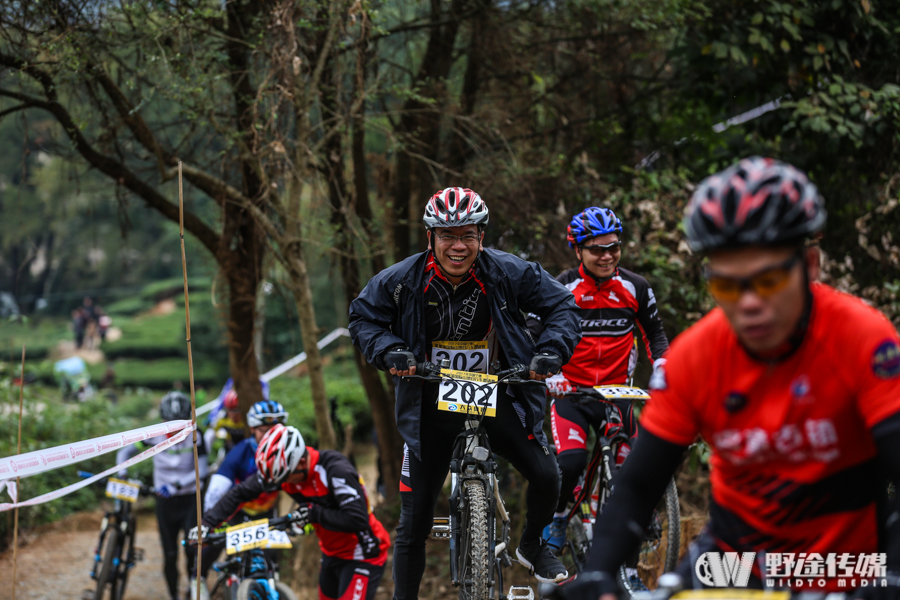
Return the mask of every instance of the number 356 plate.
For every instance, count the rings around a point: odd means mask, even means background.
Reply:
[[[269,539],[268,534],[268,519],[259,519],[261,520],[252,521],[229,527],[226,530],[226,551],[229,555],[252,549],[265,547],[268,543]]]

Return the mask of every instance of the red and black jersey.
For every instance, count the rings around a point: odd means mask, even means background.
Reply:
[[[452,284],[443,274],[431,254],[426,264],[423,294],[425,298],[425,338],[430,353],[431,342],[440,340],[455,341],[478,341],[486,339],[491,327],[491,317],[489,303],[484,286],[480,279],[476,262],[469,271],[466,279],[457,285]]]
[[[876,503],[880,480],[873,431],[900,411],[900,339],[891,323],[882,315],[856,298],[821,284],[813,284],[810,323],[802,344],[790,357],[772,365],[755,359],[743,349],[721,309],[716,308],[674,341],[663,371],[654,376],[652,398],[641,415],[641,424],[648,432],[671,443],[687,447],[699,433],[711,446],[711,532],[728,548],[743,551],[830,553],[870,553],[878,551]]]
[[[308,447],[308,477],[303,484],[283,484],[281,488],[300,504],[312,503],[310,518],[319,540],[320,549],[324,555],[341,559],[360,561],[380,566],[385,564],[390,543],[390,536],[371,511],[366,491],[356,470],[347,458],[339,452],[331,450],[318,451]],[[265,493],[258,477],[251,477],[226,493],[219,502],[203,515],[203,524],[212,528],[230,519],[242,504]]]
[[[631,375],[637,363],[637,348],[634,343],[636,327],[640,329],[651,361],[660,358],[668,348],[668,340],[661,321],[655,296],[647,280],[631,271],[618,267],[613,277],[605,280],[597,280],[581,266],[558,275],[557,280],[573,293],[576,302],[581,309],[582,337],[571,359],[562,369],[564,376],[574,385],[584,387],[608,384],[624,384]]]

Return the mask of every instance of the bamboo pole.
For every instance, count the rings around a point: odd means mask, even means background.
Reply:
[[[186,337],[189,370],[189,374],[191,409],[191,417],[194,428],[193,433],[193,451],[195,471],[197,526],[199,531],[202,521],[202,511],[201,488],[199,469],[198,446],[198,435],[196,417],[196,406],[192,356],[189,298],[184,237],[183,210],[183,194],[182,161],[178,161],[179,222],[181,252],[183,271],[183,280],[185,303]],[[196,573],[196,598],[201,598],[201,576],[202,544],[198,542],[197,546]]]
[[[16,488],[16,496],[14,499],[16,506],[14,510],[14,527],[13,550],[12,592],[12,600],[16,598],[17,555],[18,516],[19,512],[18,504],[19,500],[19,487],[20,479],[17,475],[15,484]],[[25,345],[23,342],[21,363],[20,382],[20,399],[18,429],[17,454],[18,456],[21,452],[22,422],[23,412],[23,402],[25,379],[25,374],[24,370],[25,362]]]

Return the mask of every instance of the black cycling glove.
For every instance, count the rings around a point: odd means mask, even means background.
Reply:
[[[415,357],[408,349],[402,348],[397,348],[387,352],[384,358],[384,363],[387,370],[393,368],[399,371],[404,371],[416,365],[416,361]]]
[[[529,371],[533,371],[538,375],[551,375],[559,372],[561,368],[561,360],[558,355],[546,352],[543,352],[534,356],[529,367]]]

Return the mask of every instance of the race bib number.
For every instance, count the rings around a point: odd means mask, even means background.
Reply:
[[[487,417],[496,417],[497,399],[497,376],[491,375],[446,369],[441,369],[442,376],[455,378],[453,380],[441,382],[438,399],[438,409],[443,411],[473,414],[483,414]]]
[[[275,530],[270,529],[268,532],[268,542],[265,547],[268,549],[288,549],[292,547],[292,544],[289,537],[285,531]]]
[[[619,399],[640,400],[647,400],[651,398],[648,392],[640,388],[628,386],[595,386],[594,389],[598,391],[607,400]]]
[[[138,485],[114,478],[110,478],[107,482],[105,494],[108,497],[133,503],[138,499],[140,491],[140,486]]]
[[[229,555],[256,548],[261,548],[266,547],[269,542],[269,536],[268,519],[255,520],[226,528],[226,551]]]
[[[470,341],[466,342],[452,341],[436,341],[432,343],[432,362],[440,366],[442,360],[448,360],[450,364],[450,369],[457,371],[465,371],[479,373],[488,373],[489,348],[488,341],[484,341]]]

